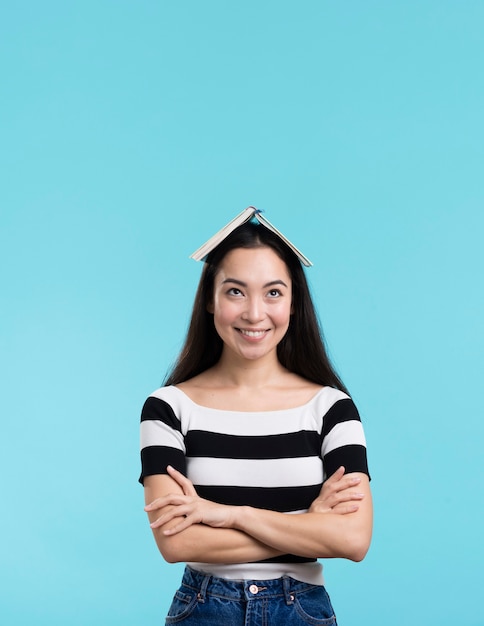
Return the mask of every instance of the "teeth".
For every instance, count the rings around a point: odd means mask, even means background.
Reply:
[[[252,331],[248,330],[240,329],[240,332],[245,335],[251,337],[259,337],[265,334],[265,331],[262,330],[258,331]]]

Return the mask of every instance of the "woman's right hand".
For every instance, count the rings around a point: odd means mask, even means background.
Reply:
[[[343,466],[337,469],[332,476],[325,481],[318,496],[311,505],[308,512],[315,513],[334,513],[344,515],[356,512],[359,508],[358,502],[363,499],[364,494],[353,490],[359,484],[361,480],[358,476],[351,474],[345,474],[345,469]]]
[[[177,493],[170,493],[156,499],[145,506],[145,511],[149,512],[164,510],[160,516],[150,524],[152,530],[161,527],[175,519],[180,518],[180,522],[168,529],[163,530],[163,534],[167,536],[174,535],[181,532],[193,524],[202,524],[216,528],[232,528],[238,507],[219,504],[199,497],[192,482],[180,472],[171,466],[167,466],[168,475],[183,489],[183,494]]]

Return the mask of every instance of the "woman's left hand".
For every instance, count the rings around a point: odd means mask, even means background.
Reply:
[[[345,468],[342,466],[336,470],[332,476],[323,484],[320,493],[310,506],[309,512],[326,513],[335,513],[344,515],[356,512],[359,508],[359,503],[364,499],[364,494],[353,490],[361,483],[361,479],[358,475],[352,474],[349,475],[345,474]]]
[[[191,481],[169,465],[167,469],[169,475],[178,483],[183,490],[183,494],[169,494],[153,501],[145,507],[145,511],[152,511],[170,506],[170,510],[164,513],[150,525],[152,529],[163,526],[172,520],[181,517],[182,521],[169,529],[162,531],[166,535],[173,535],[181,532],[193,524],[203,524],[217,528],[231,528],[236,514],[236,507],[218,504],[199,497]]]

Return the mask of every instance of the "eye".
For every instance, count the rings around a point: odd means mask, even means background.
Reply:
[[[272,289],[268,292],[268,296],[271,298],[275,298],[278,297],[282,295],[282,292],[278,289]]]
[[[231,287],[227,292],[228,295],[238,296],[242,295],[242,294],[241,290],[235,287]]]

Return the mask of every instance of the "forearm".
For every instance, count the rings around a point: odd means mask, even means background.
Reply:
[[[166,527],[153,529],[154,536],[159,549],[165,560],[169,562],[184,562],[233,563],[253,562],[278,556],[282,553],[275,548],[271,547],[239,530],[227,528],[214,528],[200,524],[194,524],[180,533],[170,536],[163,535],[163,531]]]
[[[307,513],[295,514],[282,513],[246,506],[223,505],[199,498],[190,481],[170,467],[170,472],[184,488],[184,494],[171,493],[157,499],[146,506],[159,549],[167,561],[196,561],[233,563],[255,561],[289,553],[310,558],[328,558],[339,557],[359,561],[365,556],[370,543],[372,527],[372,505],[368,477],[361,475],[359,503],[355,510],[345,515],[329,510],[324,513],[326,497],[322,494]]]
[[[368,549],[371,537],[371,525],[364,520],[358,519],[356,515],[345,516],[329,513],[284,514],[250,507],[241,507],[234,526],[238,529],[284,553],[290,553],[309,558],[330,558],[339,557],[359,561],[364,557]]]
[[[230,563],[249,562],[271,558],[280,554],[278,550],[263,543],[239,530],[231,528],[216,528],[198,523],[194,523],[181,532],[173,535],[167,535],[166,531],[176,526],[180,518],[176,518],[159,525],[155,523],[161,516],[175,507],[169,506],[160,508],[147,506],[146,510],[158,548],[166,561],[171,562],[187,562]],[[156,475],[145,478],[145,500],[147,504],[157,499],[161,495],[168,492],[174,493],[181,491],[180,487],[168,475]]]
[[[356,561],[363,560],[371,540],[372,518],[371,496],[368,492],[366,501],[356,512],[346,515],[328,512],[324,513],[314,512],[299,514],[282,513],[245,506],[225,506],[209,504],[219,514],[224,516],[224,527],[216,527],[190,521],[189,516],[182,522],[178,516],[163,523],[164,515],[152,525],[159,549],[167,561],[194,561],[235,563],[261,560],[288,553],[310,558],[345,558]],[[211,524],[217,523],[212,517]]]

